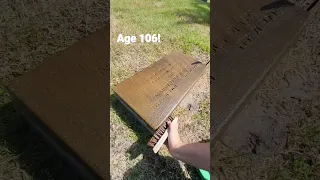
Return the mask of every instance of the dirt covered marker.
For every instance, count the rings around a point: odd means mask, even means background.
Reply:
[[[232,5],[230,1],[217,1],[215,15],[212,20],[217,27],[212,29],[213,47],[212,49],[213,53],[210,75],[215,79],[211,85],[214,90],[211,96],[216,115],[216,119],[211,121],[212,137],[214,139],[242,106],[246,100],[258,85],[292,44],[303,28],[308,16],[308,12],[301,8],[294,6],[289,6],[278,8],[272,8],[261,11],[261,7],[266,7],[271,3],[265,0],[260,2],[254,3],[247,7],[241,6],[240,2]],[[235,22],[234,15],[239,17]],[[244,0],[243,4],[250,3]],[[250,13],[247,12],[249,7]],[[234,9],[229,8],[234,6]]]
[[[170,115],[202,74],[207,66],[182,53],[171,53],[145,69],[119,84],[113,89],[117,97],[135,116],[146,128],[150,132],[156,137],[150,141],[154,142],[148,144],[156,148],[155,154],[160,146],[156,146],[157,142],[162,141],[161,137],[166,134],[166,121],[174,119]]]
[[[108,63],[109,57],[109,52],[105,49],[109,49],[109,25],[92,34],[58,54],[45,61],[37,68],[21,77],[17,78],[8,88],[12,97],[16,108],[41,135],[58,150],[71,165],[76,168],[81,175],[86,179],[110,179],[109,160],[109,139],[108,128],[109,92],[109,67]]]

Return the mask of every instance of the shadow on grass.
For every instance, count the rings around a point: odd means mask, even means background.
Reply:
[[[183,10],[179,10],[176,14],[179,18],[183,19],[180,23],[192,24],[193,23],[201,24],[210,25],[210,3],[205,2],[198,0],[194,0],[192,8],[188,8]]]
[[[73,180],[80,179],[73,169],[59,156],[59,154],[47,144],[44,141],[26,122],[22,116],[14,110],[13,104],[10,102],[0,106],[0,146],[1,146],[9,150],[4,156],[2,152],[1,162],[8,156],[8,158],[17,157],[14,161],[18,161],[19,166],[15,167],[16,172],[26,171],[30,175],[32,179],[37,179],[41,180],[46,179],[71,179]],[[16,174],[14,178],[17,179],[22,174]],[[12,170],[10,169],[3,168],[10,171]],[[23,176],[21,179],[25,179]]]
[[[152,149],[147,146],[147,142],[152,136],[135,118],[126,108],[116,97],[115,95],[111,95],[111,106],[127,127],[133,130],[138,138],[138,140],[133,144],[130,147],[127,151],[128,154],[130,154],[130,159],[134,159],[140,155],[143,154],[143,159],[132,168],[127,171],[124,175],[124,179],[132,180],[133,179],[187,179],[178,161],[173,158],[169,157],[162,156],[153,153]],[[195,168],[188,166],[187,165],[187,169],[192,179],[200,179],[200,177],[197,173]]]

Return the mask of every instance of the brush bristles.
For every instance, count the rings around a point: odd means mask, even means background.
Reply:
[[[167,124],[169,121],[173,121],[173,119],[170,115],[165,121],[156,131],[151,139],[150,140],[149,139],[148,146],[153,147],[154,147],[165,132],[168,126]]]

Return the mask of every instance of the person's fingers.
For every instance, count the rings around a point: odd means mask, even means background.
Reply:
[[[173,121],[168,123],[168,135],[169,143],[174,139],[178,138],[179,137],[178,128],[178,118],[176,117]]]
[[[178,118],[177,116],[174,120],[168,123],[168,133],[167,146],[170,153],[171,153],[178,147],[182,144],[182,142],[179,135],[178,128]]]
[[[169,120],[168,125],[169,128],[168,128],[170,132],[170,129],[177,128],[178,128],[178,117],[174,118],[174,119],[171,123]]]

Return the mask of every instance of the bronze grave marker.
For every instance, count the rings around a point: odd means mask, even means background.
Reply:
[[[217,1],[214,7],[216,10],[213,19],[216,25],[211,31],[213,39],[211,50],[213,53],[211,63],[211,69],[210,76],[214,79],[211,85],[212,90],[211,99],[213,106],[215,118],[211,119],[211,138],[214,138],[229,121],[250,94],[256,88],[258,84],[274,65],[293,43],[298,35],[301,31],[308,17],[308,12],[301,8],[295,6],[291,6],[271,8],[267,10],[260,10],[268,6],[273,2],[267,0],[255,1],[249,6],[241,6],[238,4],[250,4],[248,0],[237,2],[230,0],[224,1]],[[232,8],[230,6],[237,6]],[[229,21],[222,21],[225,19]]]
[[[30,72],[16,79],[8,88],[16,108],[41,134],[45,139],[54,145],[60,152],[78,171],[86,179],[110,179],[109,166],[109,103],[109,67],[108,63],[109,59],[109,23],[108,25],[71,46],[67,49],[45,61],[37,68]]]
[[[119,84],[114,88],[114,92],[121,101],[141,121],[152,134],[155,131],[173,111],[204,71],[206,66],[190,57],[181,53],[171,53],[143,70]]]

